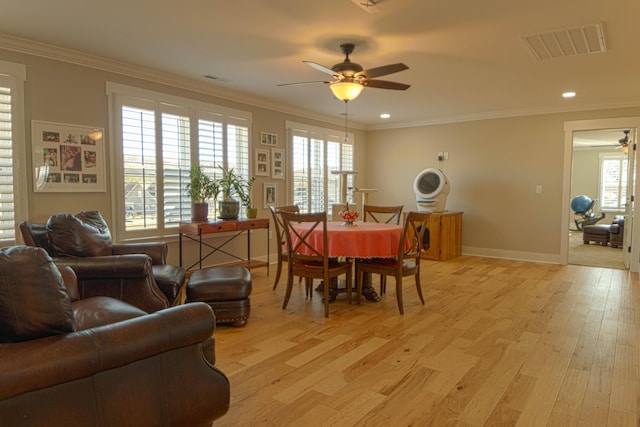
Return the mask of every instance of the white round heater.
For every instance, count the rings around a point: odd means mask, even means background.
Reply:
[[[420,172],[414,180],[413,187],[416,197],[418,211],[429,212],[442,212],[445,210],[446,200],[450,190],[450,185],[448,180],[444,174],[440,169],[432,168],[427,168]]]

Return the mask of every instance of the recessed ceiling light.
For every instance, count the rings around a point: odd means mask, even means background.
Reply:
[[[380,118],[385,119],[386,119],[390,118],[390,114],[388,113],[382,113],[381,115],[380,113]]]
[[[562,95],[563,98],[572,98],[576,96],[576,92],[570,91],[568,92],[564,92]]]

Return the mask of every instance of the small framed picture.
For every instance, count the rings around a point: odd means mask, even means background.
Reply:
[[[265,183],[263,192],[264,196],[264,203],[262,207],[267,208],[270,206],[275,206],[277,203],[277,184],[273,183]]]
[[[284,169],[285,163],[285,149],[272,149],[272,166],[271,170],[273,179],[284,179],[285,177]]]
[[[266,132],[261,132],[261,144],[264,145],[277,146],[277,134],[270,133]]]
[[[254,175],[259,176],[269,176],[270,174],[269,151],[265,149],[255,149],[255,171]]]

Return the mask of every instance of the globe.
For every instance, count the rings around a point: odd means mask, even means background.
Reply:
[[[585,195],[578,195],[573,198],[571,202],[571,207],[574,212],[578,214],[582,214],[587,212],[590,208],[594,200]]]

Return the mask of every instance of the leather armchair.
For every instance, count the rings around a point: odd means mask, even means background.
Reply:
[[[197,303],[174,307],[148,314],[124,302],[107,297],[80,298],[72,269],[64,267],[59,271],[43,249],[21,246],[0,249],[0,274],[5,292],[0,293],[0,424],[15,426],[65,425],[82,426],[208,426],[229,410],[230,388],[227,377],[215,367],[214,340],[215,315],[207,304]]]
[[[152,312],[180,304],[183,298],[186,277],[186,273],[183,268],[166,263],[168,248],[166,242],[123,244],[113,244],[106,224],[98,212],[83,212],[75,216],[67,214],[51,216],[46,224],[27,222],[20,222],[19,227],[26,245],[44,248],[58,266],[70,266],[77,275],[80,297],[101,296],[108,296],[125,301],[147,312]]]
[[[612,248],[622,247],[623,243],[624,231],[624,226],[625,220],[623,216],[622,218],[618,218],[613,220],[612,224],[609,228],[610,238],[610,243]]]

